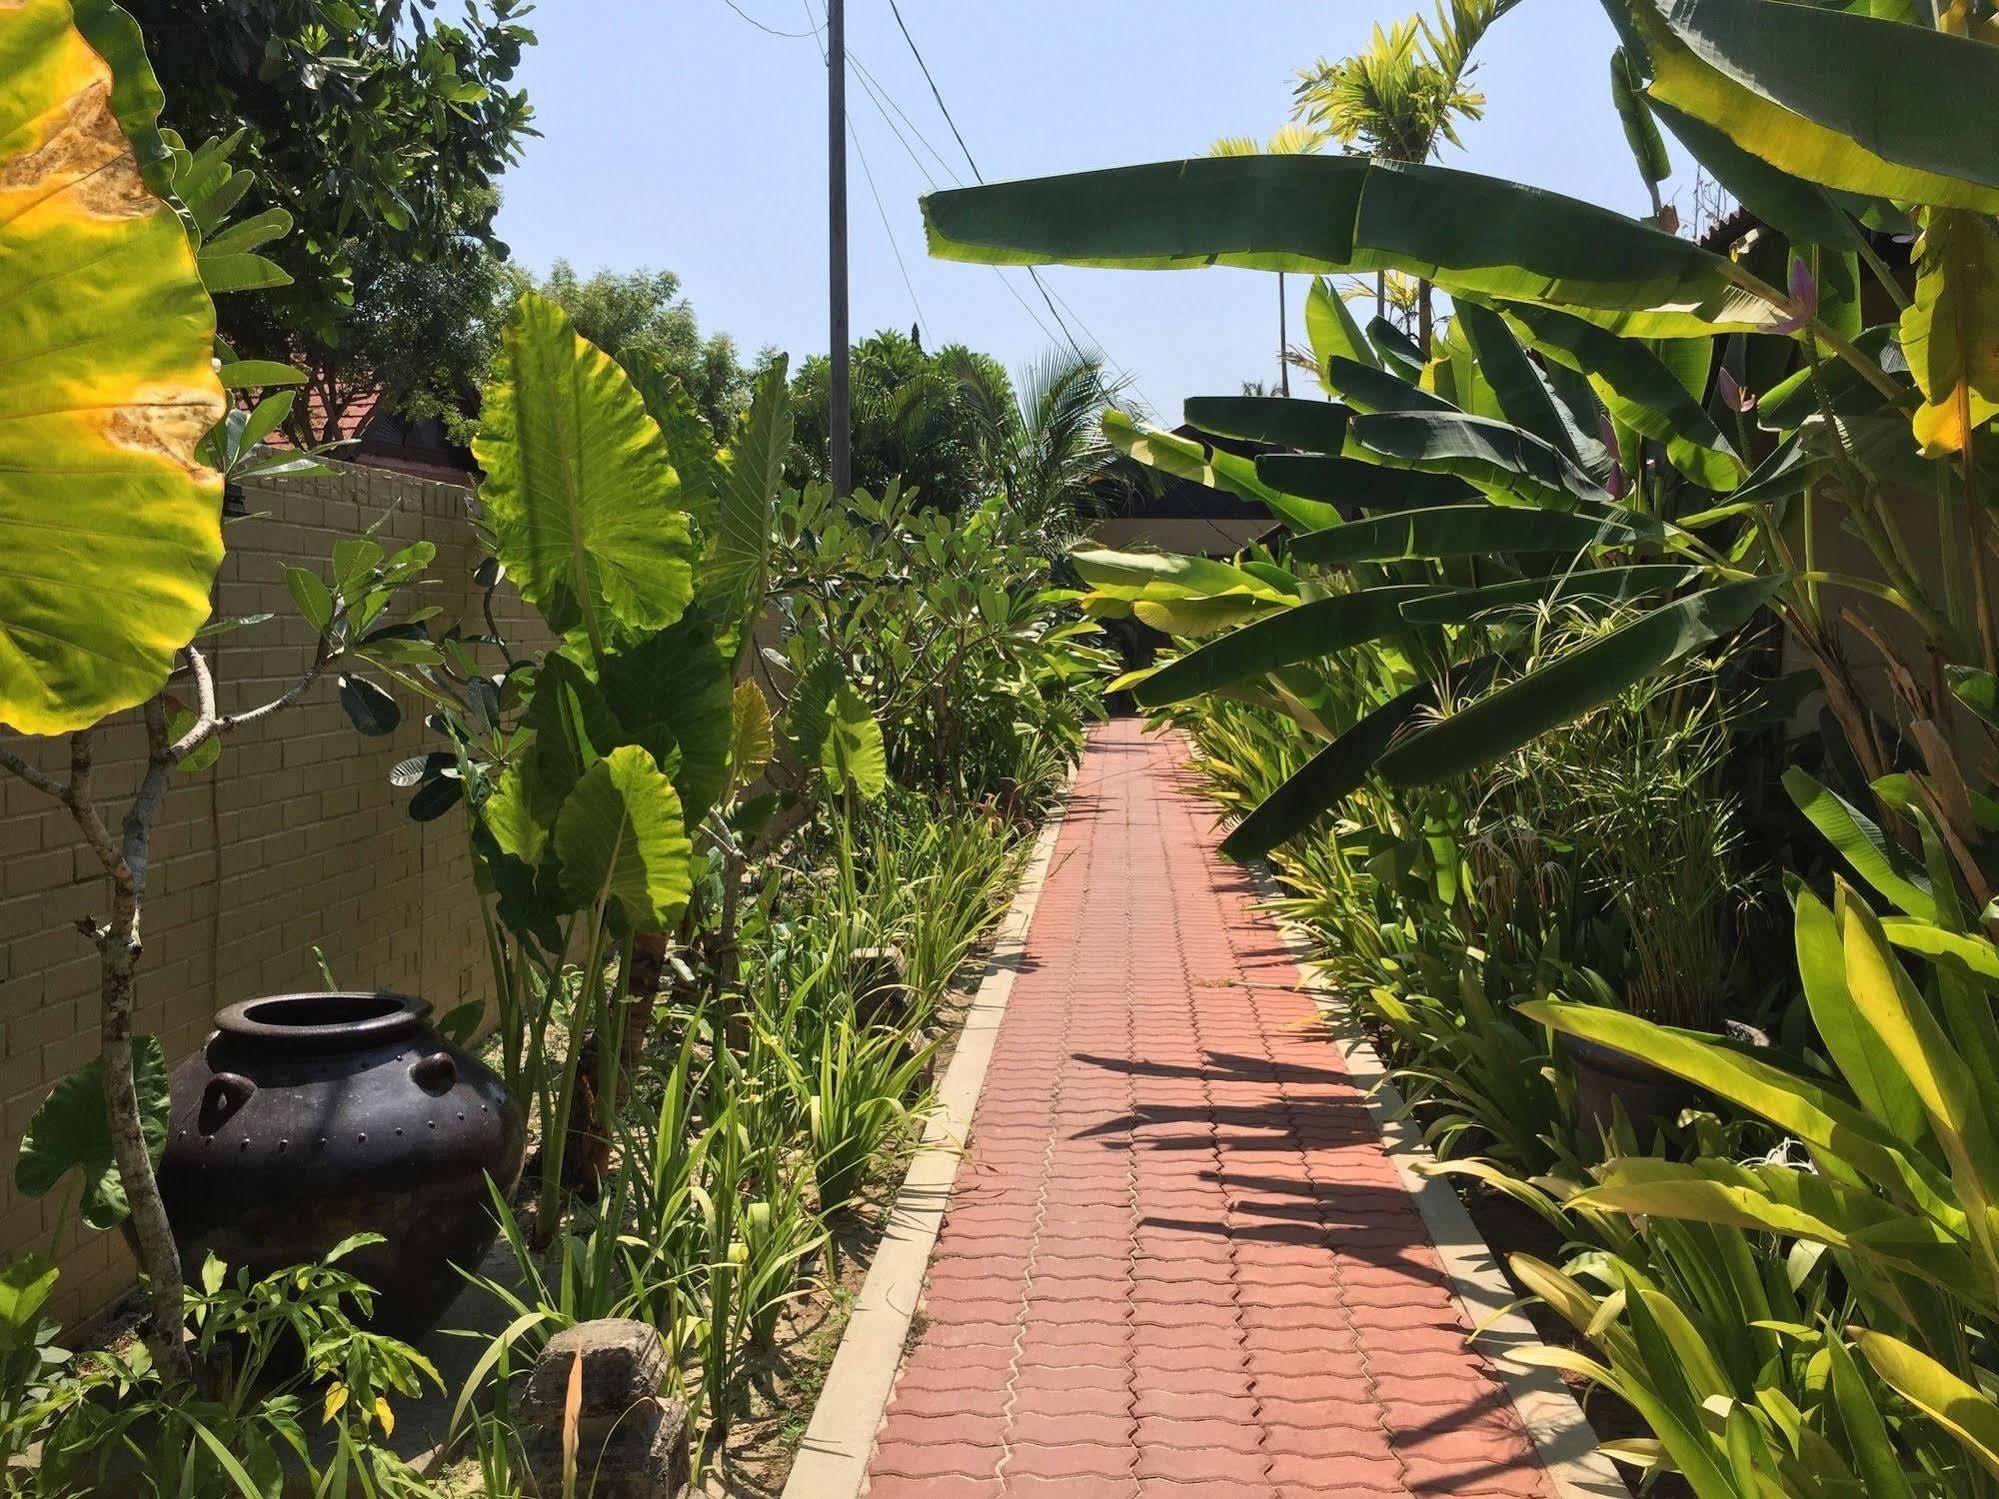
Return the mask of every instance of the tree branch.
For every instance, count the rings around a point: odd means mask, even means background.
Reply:
[[[69,798],[69,787],[63,782],[38,769],[13,751],[0,745],[0,769],[16,776],[44,794],[67,805]]]

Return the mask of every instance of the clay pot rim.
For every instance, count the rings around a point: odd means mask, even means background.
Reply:
[[[215,1022],[218,1032],[273,1050],[315,1052],[358,1050],[410,1036],[422,1029],[431,1012],[431,1004],[419,998],[390,991],[319,991],[263,996],[236,1003],[216,1013]],[[321,1018],[338,1015],[344,1009],[350,1012],[346,1018]]]

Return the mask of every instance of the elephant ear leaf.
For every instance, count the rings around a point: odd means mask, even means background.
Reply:
[[[54,1085],[33,1115],[17,1158],[15,1185],[24,1196],[42,1198],[73,1169],[81,1175],[80,1216],[89,1227],[101,1231],[117,1226],[131,1211],[116,1163],[105,1097],[101,1059],[95,1058]],[[142,1035],[132,1042],[142,1130],[150,1160],[158,1165],[167,1136],[169,1103],[168,1072],[158,1040]]]
[[[180,216],[147,188],[130,140],[118,121],[111,70],[79,33],[63,0],[23,0],[0,9],[0,345],[0,533],[8,538],[7,566],[0,580],[0,721],[24,733],[51,734],[83,728],[151,696],[210,612],[209,592],[222,554],[220,476],[199,462],[197,447],[225,410],[213,364],[214,313]]]
[[[769,765],[775,754],[775,735],[770,708],[760,688],[754,680],[745,680],[735,687],[732,700],[732,743],[730,759],[734,783],[739,787],[749,785]]]
[[[554,828],[553,842],[565,895],[587,907],[603,899],[616,907],[635,930],[662,931],[677,921],[690,896],[690,841],[686,836],[680,801],[670,780],[647,750],[633,744],[615,749],[586,772],[564,802]]]
[[[566,315],[555,303],[531,293],[522,297],[506,325],[473,450],[486,476],[479,490],[491,547],[522,594],[556,628],[600,658],[609,646],[668,627],[680,618],[692,595],[691,530],[665,440],[636,388],[616,362],[576,333]]]
[[[880,726],[866,703],[850,684],[843,681],[834,695],[827,720],[827,730],[821,750],[821,768],[829,783],[837,792],[851,791],[863,800],[871,800],[883,793],[887,783],[885,747]]]
[[[704,597],[717,600],[719,617],[733,623],[763,598],[768,568],[772,519],[782,486],[783,468],[792,440],[794,421],[786,378],[786,361],[774,360],[759,377],[749,413],[727,457],[715,531],[704,566],[702,584]]]

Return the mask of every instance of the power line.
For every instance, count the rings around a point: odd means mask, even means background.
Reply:
[[[985,180],[962,134],[920,49],[914,40],[896,0],[889,0],[891,13],[940,110],[976,180],[983,185]],[[1035,266],[1025,268],[1057,326],[1079,360],[1088,360],[1081,345],[1056,306],[1056,300]],[[1143,399],[1143,393],[1134,377],[1111,359],[1101,342],[1071,307],[1070,313],[1097,351],[1097,358],[1117,373],[1121,383],[1128,385]],[[1108,402],[1111,393],[1099,378],[1099,391]]]
[[[848,119],[848,130],[863,169],[864,176],[875,204],[893,256],[915,312],[918,327],[927,332],[925,318],[879,193],[855,123],[850,115]]]
[[[804,32],[785,31],[768,25],[749,13],[735,0],[723,0],[724,4],[744,21],[761,31],[778,38],[793,39],[817,38],[820,34],[820,28]]]
[[[903,18],[896,0],[890,0],[890,9],[901,33],[918,64],[940,110],[972,169],[974,176],[982,184],[984,180],[954,120],[932,75]]]

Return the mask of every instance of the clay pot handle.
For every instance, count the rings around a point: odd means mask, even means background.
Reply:
[[[203,1134],[213,1134],[218,1127],[242,1108],[256,1091],[255,1083],[243,1075],[231,1072],[219,1072],[212,1076],[205,1090],[200,1110],[199,1124]]]
[[[454,1060],[448,1052],[439,1051],[422,1058],[412,1065],[409,1076],[427,1093],[436,1095],[448,1092],[458,1082],[458,1071]]]

